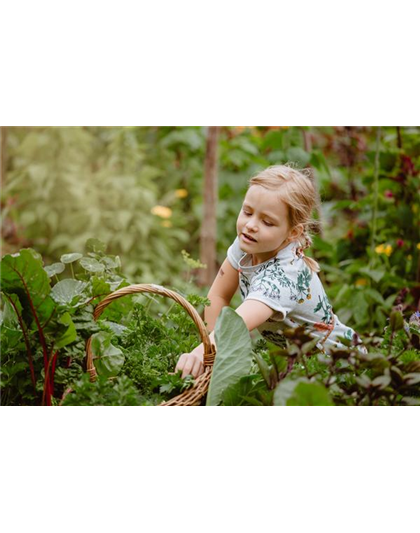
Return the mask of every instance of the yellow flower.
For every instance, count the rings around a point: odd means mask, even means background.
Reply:
[[[172,222],[168,220],[165,220],[161,222],[161,226],[168,228],[173,226]]]
[[[376,253],[380,254],[384,253],[385,254],[389,257],[391,255],[392,251],[392,247],[391,245],[387,245],[381,244],[376,247],[375,250]]]
[[[416,247],[418,247],[416,248],[420,250],[420,242],[418,243],[417,243]]]
[[[412,258],[412,255],[411,254],[407,256],[408,260],[410,260],[411,262]]]
[[[162,218],[166,219],[171,217],[172,215],[172,210],[169,208],[164,206],[156,205],[158,206],[154,206],[151,210],[151,213]]]
[[[417,204],[413,204],[412,209],[413,212],[416,213],[418,212],[418,206]]]
[[[356,280],[355,285],[358,286],[364,286],[368,284],[367,280],[364,278],[360,278]]]
[[[175,196],[178,198],[184,198],[188,196],[188,191],[185,189],[177,189],[175,192]]]

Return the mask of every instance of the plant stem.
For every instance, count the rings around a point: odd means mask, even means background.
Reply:
[[[381,127],[377,128],[375,156],[374,173],[374,190],[373,207],[372,222],[371,245],[371,250],[370,267],[372,266],[375,249],[376,230],[377,216],[378,192],[379,161]]]
[[[375,246],[377,226],[378,195],[379,175],[379,161],[380,145],[381,127],[377,127],[376,134],[375,163],[374,161],[374,190],[372,219],[371,240],[371,251],[369,265],[370,270],[373,266],[374,262]],[[372,311],[369,315],[369,329],[372,329],[374,318]],[[373,284],[373,281],[370,278],[369,283],[370,288]]]
[[[148,296],[149,300],[145,306],[145,311],[148,312],[151,305],[152,301],[155,301],[155,298],[152,296]]]
[[[73,279],[75,279],[75,277],[73,267],[71,262],[70,265],[70,266]]]
[[[11,298],[6,293],[6,295],[16,314],[21,328],[28,356],[28,360],[30,369],[31,379],[34,388],[34,392],[36,396],[36,383],[34,370],[32,353],[29,338],[22,317],[21,317],[15,304]]]

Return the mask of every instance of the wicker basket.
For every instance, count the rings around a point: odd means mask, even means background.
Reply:
[[[152,293],[168,297],[172,299],[183,307],[193,320],[199,331],[204,347],[204,373],[199,376],[195,381],[194,385],[179,395],[166,402],[161,403],[162,406],[188,406],[199,405],[203,396],[206,394],[209,385],[214,359],[216,354],[214,345],[211,344],[208,333],[203,321],[194,307],[181,296],[175,292],[158,285],[150,284],[138,284],[122,288],[110,294],[96,306],[93,316],[96,321],[108,305],[113,301],[126,295],[141,293]],[[97,373],[93,363],[93,355],[91,349],[91,337],[87,342],[86,350],[87,354],[87,370],[90,374],[91,381],[95,381]]]

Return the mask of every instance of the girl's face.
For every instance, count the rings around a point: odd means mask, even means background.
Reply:
[[[245,197],[242,208],[237,220],[237,233],[239,238],[240,248],[245,252],[252,254],[255,264],[261,263],[275,256],[279,250],[288,245],[289,229],[287,214],[287,207],[280,198],[279,194],[274,191],[270,191],[259,185],[252,185],[248,190]]]

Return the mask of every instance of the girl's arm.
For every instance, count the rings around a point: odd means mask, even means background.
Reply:
[[[217,319],[223,307],[228,306],[239,285],[239,276],[238,271],[234,269],[226,257],[210,289],[207,297],[210,301],[210,306],[206,307],[204,311],[204,318],[207,323],[207,328],[209,332],[213,331]]]

